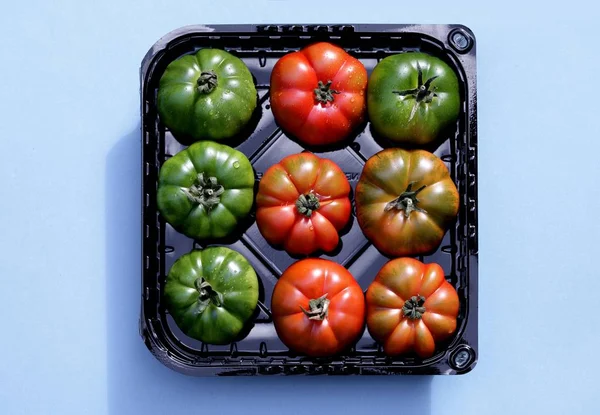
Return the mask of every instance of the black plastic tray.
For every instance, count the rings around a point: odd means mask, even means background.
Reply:
[[[458,25],[219,25],[184,27],[165,36],[152,47],[143,60],[141,68],[141,106],[143,161],[143,206],[142,301],[139,332],[151,352],[168,367],[190,375],[323,374],[456,374],[469,372],[477,361],[477,187],[475,38],[468,28]],[[155,107],[158,82],[168,62],[204,47],[222,48],[243,59],[256,79],[260,105],[247,132],[235,142],[227,142],[247,155],[255,169],[257,183],[266,169],[287,155],[303,151],[303,147],[283,134],[276,124],[269,105],[269,77],[274,64],[284,54],[319,40],[329,41],[339,45],[363,62],[369,74],[381,58],[408,50],[420,50],[440,57],[454,68],[459,77],[463,105],[456,127],[439,147],[430,150],[446,162],[461,195],[462,202],[456,224],[446,235],[438,251],[419,260],[439,263],[444,269],[447,278],[457,290],[461,301],[457,333],[432,357],[424,360],[414,357],[387,358],[367,331],[347,355],[316,359],[294,354],[277,338],[269,309],[273,289],[278,277],[295,260],[283,251],[272,248],[262,237],[252,217],[245,226],[243,233],[222,244],[242,253],[254,267],[260,279],[260,296],[255,318],[247,336],[239,342],[226,346],[207,345],[188,337],[181,332],[163,306],[162,292],[166,274],[176,259],[194,248],[204,248],[196,242],[178,233],[160,217],[156,205],[157,175],[162,162],[183,148],[160,122]],[[365,291],[386,259],[365,239],[353,215],[353,223],[342,237],[341,247],[331,255],[321,255],[347,267]],[[387,144],[373,138],[368,125],[347,147],[315,153],[335,161],[345,172],[354,189],[364,162]]]

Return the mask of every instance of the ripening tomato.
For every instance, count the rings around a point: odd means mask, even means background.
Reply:
[[[436,343],[445,340],[455,332],[459,307],[459,298],[453,286],[445,279],[443,269],[436,263],[426,264],[411,258],[399,258],[390,261],[384,265],[366,292],[368,330],[372,337],[382,345],[386,354],[393,356],[414,352],[422,358],[427,358],[434,354]]]
[[[457,215],[459,206],[459,193],[444,162],[433,154],[423,150],[405,150],[398,148],[390,148],[375,154],[366,163],[356,188],[355,198],[357,220],[363,232],[382,253],[391,256],[411,256],[431,252],[439,246],[446,231]]]
[[[450,66],[440,59],[424,53],[409,52],[389,56],[379,62],[370,76],[368,91],[368,107],[369,119],[374,130],[385,137],[401,145],[405,144],[420,146],[427,145],[435,141],[446,128],[455,124],[460,111],[460,95],[457,75]]]
[[[258,228],[265,239],[273,245],[282,245],[288,253],[306,255],[322,250],[328,252],[336,248],[339,242],[339,231],[347,224],[351,213],[351,203],[349,197],[350,185],[345,175],[337,165],[330,160],[320,158],[311,153],[304,152],[286,157],[265,172],[260,182],[256,200],[257,206],[256,219]]]
[[[361,62],[347,53],[340,47],[324,42],[320,42],[284,56],[275,64],[271,75],[270,98],[273,113],[278,124],[286,131],[292,134],[300,141],[309,145],[324,145],[331,144],[344,140],[363,122],[366,112],[366,103],[367,71]]]
[[[361,288],[347,269],[340,265],[331,261],[322,259],[305,259],[292,264],[280,277],[274,289],[271,303],[274,324],[279,338],[292,350],[314,357],[321,357],[334,355],[347,349],[360,337],[364,328],[365,306],[364,296]]]

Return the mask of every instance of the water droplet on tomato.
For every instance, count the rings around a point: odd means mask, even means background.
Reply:
[[[309,228],[310,231],[313,231],[314,229],[313,225],[312,227],[311,225]]]

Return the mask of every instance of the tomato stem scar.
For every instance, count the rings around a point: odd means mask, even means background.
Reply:
[[[417,62],[418,78],[418,83],[416,88],[412,89],[391,91],[396,94],[402,97],[410,97],[415,99],[415,103],[410,114],[409,121],[412,120],[421,102],[427,103],[431,103],[434,98],[438,96],[435,92],[435,87],[431,88],[432,82],[439,76],[436,75],[423,82],[423,73],[419,62]]]
[[[197,81],[197,88],[200,93],[207,94],[213,91],[217,87],[218,83],[218,78],[215,72],[211,70],[212,71],[205,71],[201,72],[200,76]]]
[[[217,307],[221,307],[223,304],[223,295],[212,288],[211,284],[202,277],[196,279],[194,283],[195,287],[199,294],[198,299],[200,310],[200,312],[204,311],[212,301]]]
[[[310,320],[316,320],[321,321],[327,318],[330,301],[326,298],[328,294],[327,293],[322,296],[316,299],[309,299],[309,310],[307,310],[301,306],[299,307]]]
[[[418,206],[419,200],[417,196],[419,192],[426,188],[426,185],[421,186],[420,188],[415,191],[412,191],[413,182],[411,182],[403,193],[395,199],[391,201],[385,206],[384,210],[389,211],[395,209],[403,210],[406,218],[408,218],[413,211],[419,211],[417,212],[427,213],[426,211]]]
[[[319,198],[312,193],[305,194],[307,195],[302,194],[299,196],[295,204],[296,204],[297,211],[301,214],[305,215],[307,217],[311,217],[314,211],[318,210],[320,206]]]
[[[420,319],[427,309],[423,305],[425,302],[425,297],[420,295],[416,296],[412,296],[410,299],[406,300],[404,305],[402,309],[404,316],[410,319]]]
[[[336,90],[331,88],[332,81],[329,79],[325,85],[322,81],[318,81],[318,87],[314,89],[315,95],[316,100],[321,103],[325,104],[328,102],[333,102],[334,98],[333,94],[339,94],[340,92]]]
[[[195,184],[186,189],[183,189],[186,193],[190,201],[201,205],[208,211],[210,211],[220,203],[220,197],[224,192],[225,190],[223,186],[219,184],[216,177],[211,177],[205,178],[203,171],[198,176]]]

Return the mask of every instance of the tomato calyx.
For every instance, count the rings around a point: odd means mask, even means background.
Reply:
[[[301,306],[299,307],[310,320],[314,320],[321,321],[327,317],[329,308],[330,301],[326,298],[328,294],[326,292],[324,295],[316,299],[309,299],[309,310],[307,310]]]
[[[389,211],[394,209],[404,210],[404,214],[407,219],[414,210],[419,212],[426,213],[428,212],[418,206],[419,201],[417,197],[418,193],[425,189],[426,185],[421,186],[420,188],[415,191],[411,190],[414,182],[410,182],[408,186],[405,192],[404,192],[398,197],[390,202],[385,206],[384,211]]]
[[[413,296],[410,299],[406,300],[404,305],[402,309],[404,316],[408,318],[413,320],[420,319],[426,311],[426,309],[423,305],[425,302],[425,297],[421,295]]]
[[[307,217],[311,217],[313,212],[320,208],[320,203],[318,197],[311,193],[306,194],[301,194],[298,198],[295,204],[298,212],[303,215]]]
[[[194,285],[199,294],[198,301],[200,310],[198,312],[203,312],[209,305],[212,302],[215,306],[220,307],[223,305],[223,294],[214,290],[209,282],[202,277],[195,279]]]
[[[323,104],[327,104],[329,102],[333,102],[334,98],[333,94],[340,94],[340,92],[336,90],[331,88],[332,81],[328,80],[325,84],[321,81],[318,81],[318,87],[314,89],[315,97],[317,101]]]
[[[422,102],[427,104],[432,102],[434,98],[439,96],[435,92],[435,87],[431,88],[432,82],[439,76],[436,75],[423,82],[423,72],[418,62],[417,61],[418,79],[418,83],[417,88],[405,90],[397,90],[392,92],[402,97],[411,97],[415,99],[415,103],[410,114],[409,121],[414,117],[419,106]]]
[[[220,203],[220,197],[225,190],[223,186],[219,184],[216,177],[211,177],[205,178],[204,173],[203,172],[198,175],[195,185],[194,183],[189,189],[184,189],[190,201],[201,205],[209,211]]]
[[[200,76],[197,81],[197,88],[200,93],[207,94],[211,92],[217,87],[218,83],[218,78],[215,72],[211,70],[212,71],[205,71],[201,72]]]

